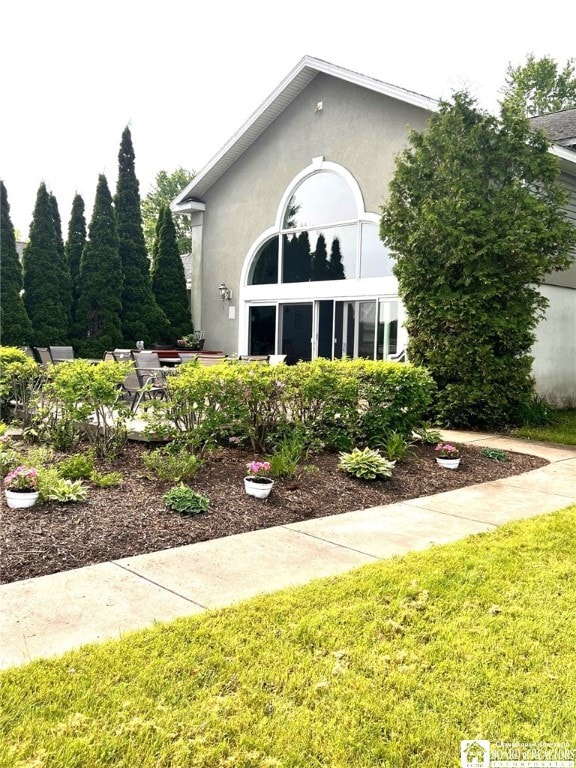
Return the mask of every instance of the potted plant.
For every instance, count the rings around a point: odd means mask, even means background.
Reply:
[[[37,469],[20,465],[6,475],[3,482],[7,504],[9,508],[25,508],[33,506],[39,498],[39,493],[37,489]]]
[[[439,465],[445,468],[452,469],[457,469],[460,463],[461,457],[460,450],[455,446],[449,443],[445,443],[439,442],[435,448],[436,460]]]
[[[271,464],[267,461],[259,461],[255,460],[245,464],[250,474],[244,478],[245,490],[247,494],[264,499],[268,497],[272,489],[274,482],[268,475],[271,469]]]
[[[177,346],[183,348],[193,350],[203,350],[205,339],[205,332],[202,330],[198,330],[177,340]]]

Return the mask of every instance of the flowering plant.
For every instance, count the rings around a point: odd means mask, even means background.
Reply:
[[[246,468],[249,470],[250,476],[262,478],[267,476],[271,469],[271,464],[267,461],[258,461],[254,460],[246,464]]]
[[[37,469],[20,465],[5,476],[3,483],[5,490],[28,492],[35,492],[37,489]]]
[[[455,459],[460,458],[460,453],[459,449],[455,446],[449,443],[443,443],[441,442],[436,445],[435,450],[436,454],[438,458]]]

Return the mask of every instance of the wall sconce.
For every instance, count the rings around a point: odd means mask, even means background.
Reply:
[[[231,289],[227,288],[227,287],[224,282],[222,282],[219,287],[220,297],[222,301],[227,300],[231,300],[232,296],[232,292]]]

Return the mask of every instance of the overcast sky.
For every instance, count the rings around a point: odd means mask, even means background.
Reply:
[[[200,171],[305,54],[435,98],[449,98],[453,91],[466,87],[484,108],[496,109],[508,64],[524,64],[528,53],[552,56],[562,66],[576,54],[574,0],[562,0],[538,6],[517,0],[487,0],[477,5],[454,0],[395,2],[360,0],[350,3],[302,0],[279,3],[252,0],[199,3],[188,0],[166,0],[162,3],[147,3],[142,0],[102,0],[89,4],[78,0],[32,0],[3,3],[0,15],[0,175],[7,188],[13,225],[27,239],[38,187],[42,180],[57,198],[65,239],[74,192],[84,196],[89,223],[98,176],[104,172],[113,193],[116,185],[118,151],[123,128],[130,124],[136,157],[136,168],[142,198],[148,193],[158,171],[180,167]]]

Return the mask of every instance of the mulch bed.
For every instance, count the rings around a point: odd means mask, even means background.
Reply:
[[[483,457],[478,447],[463,447],[461,467],[455,471],[439,468],[435,461],[433,446],[420,446],[414,457],[397,465],[389,481],[360,481],[337,469],[338,454],[325,454],[309,459],[319,471],[306,473],[298,480],[277,480],[268,500],[259,500],[245,494],[243,484],[246,462],[254,458],[252,454],[237,448],[225,448],[214,454],[200,470],[191,485],[210,499],[210,511],[200,515],[186,516],[169,512],[161,498],[172,485],[157,480],[146,470],[141,460],[142,452],[152,448],[140,443],[130,443],[124,455],[111,466],[99,465],[101,471],[121,471],[124,477],[122,486],[109,489],[91,487],[86,502],[67,504],[51,503],[20,510],[7,509],[4,502],[0,524],[0,584],[24,579],[267,527],[407,500],[522,473],[546,464],[545,460],[524,454],[508,453],[509,461],[501,462]]]

